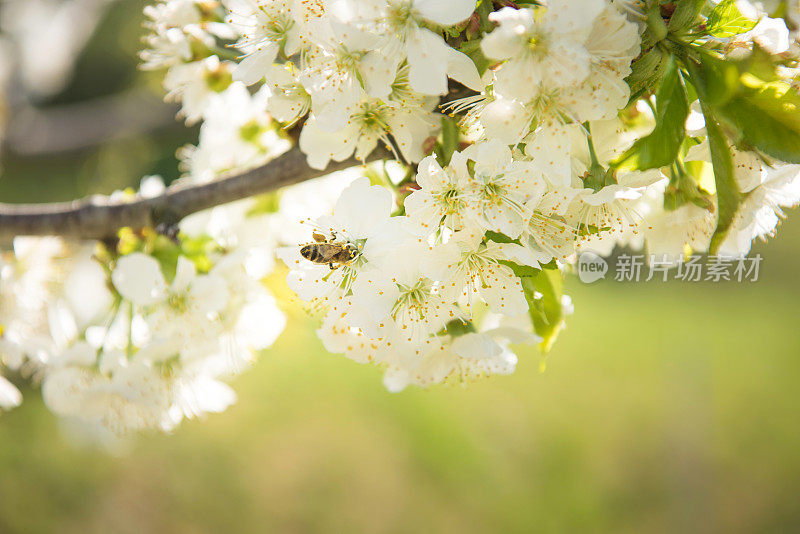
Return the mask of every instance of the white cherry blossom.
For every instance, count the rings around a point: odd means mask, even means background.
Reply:
[[[394,103],[368,98],[358,104],[351,115],[346,126],[339,131],[331,132],[325,130],[318,125],[316,117],[312,114],[301,132],[299,143],[300,147],[308,156],[308,164],[313,168],[324,169],[331,160],[342,161],[353,155],[359,160],[365,160],[380,142],[390,146],[389,134],[395,139],[401,155],[413,163],[423,158],[423,143],[433,132],[436,127],[431,114],[423,108],[407,108]]]
[[[291,270],[287,281],[290,287],[305,301],[334,301],[346,295],[362,272],[378,269],[385,261],[386,253],[397,245],[407,233],[398,219],[391,217],[393,201],[390,193],[383,187],[370,185],[368,178],[359,178],[344,190],[334,208],[332,215],[320,217],[313,225],[312,231],[325,237],[329,243],[335,243],[353,250],[354,256],[350,262],[332,269],[326,264],[315,264],[301,256],[299,247],[293,246],[279,250],[278,255]]]
[[[473,89],[480,89],[480,79],[476,68],[467,56],[447,45],[440,35],[429,29],[430,25],[445,27],[453,25],[467,19],[476,7],[476,0],[454,0],[447,2],[432,0],[342,0],[334,4],[344,15],[345,20],[365,26],[384,38],[380,52],[398,65],[404,60],[409,64],[409,83],[416,92],[433,95],[447,93],[447,75]]]
[[[517,9],[506,7],[490,15],[490,20],[498,23],[498,27],[483,39],[481,46],[487,57],[499,60],[507,60],[497,74],[495,83],[497,91],[508,97],[527,100],[533,97],[532,91],[541,83],[559,87],[577,84],[589,77],[590,57],[585,45],[592,23],[604,7],[604,0],[553,0],[544,8],[533,9],[529,8]]]
[[[473,145],[464,150],[464,155],[474,163],[474,176],[470,183],[469,195],[471,196],[470,208],[475,219],[486,229],[503,233],[512,238],[518,238],[531,214],[526,204],[532,199],[542,196],[546,189],[544,178],[530,161],[514,160],[511,149],[497,141],[488,141]]]
[[[269,71],[281,50],[288,57],[297,53],[301,48],[300,29],[294,18],[294,0],[222,0],[229,13],[228,22],[241,33],[242,37],[235,46],[246,54],[232,73],[235,79],[251,85],[262,79]]]
[[[471,215],[468,204],[472,201],[469,190],[470,180],[466,155],[456,151],[447,166],[443,168],[437,162],[435,156],[429,156],[420,162],[415,181],[421,188],[405,198],[404,203],[408,216],[420,225],[423,230],[428,233],[438,231],[442,226],[453,231],[458,231],[465,228]]]
[[[483,244],[483,233],[466,230],[456,233],[448,243],[440,247],[440,252],[423,257],[422,268],[442,282],[440,290],[445,297],[455,301],[462,297],[470,311],[479,300],[485,301],[493,312],[508,315],[518,315],[527,311],[528,307],[519,278],[514,273],[511,267],[500,262],[513,262],[531,267],[539,268],[539,264],[534,254],[524,247],[513,243],[496,243],[490,240]]]

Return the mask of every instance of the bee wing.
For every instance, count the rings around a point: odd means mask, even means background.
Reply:
[[[320,254],[322,263],[326,263],[334,259],[337,254],[341,251],[342,247],[338,245],[326,243],[322,243],[318,245],[318,250]]]

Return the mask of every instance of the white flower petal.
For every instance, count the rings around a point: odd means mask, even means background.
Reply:
[[[112,273],[112,281],[116,289],[125,299],[142,306],[152,305],[163,298],[166,290],[166,283],[159,264],[154,258],[142,253],[134,253],[119,259]]]

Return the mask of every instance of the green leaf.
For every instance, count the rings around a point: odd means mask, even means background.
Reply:
[[[611,166],[645,170],[670,165],[676,158],[685,137],[685,123],[689,110],[686,88],[674,57],[671,57],[666,72],[656,95],[656,125],[654,130],[647,136],[636,141],[632,147],[615,162]]]
[[[640,94],[655,86],[658,81],[663,75],[666,68],[668,55],[659,47],[655,47],[641,55],[631,64],[631,73],[626,79],[633,95]]]
[[[438,335],[449,335],[454,338],[468,334],[477,332],[477,329],[472,321],[465,321],[458,318],[447,323],[444,328]]]
[[[675,10],[669,20],[668,28],[671,33],[681,32],[688,29],[693,25],[706,1],[704,0],[678,0]],[[653,3],[658,5],[658,1]]]
[[[652,2],[646,14],[646,21],[648,37],[647,45],[652,45],[666,38],[668,34],[668,28],[662,16],[658,2]]]
[[[706,123],[706,127],[714,172],[718,207],[718,223],[711,240],[710,253],[715,255],[725,238],[736,215],[742,200],[742,196],[735,178],[735,172],[730,147],[711,109],[704,102],[702,105]]]
[[[487,17],[494,11],[493,1],[489,0],[478,0],[476,7],[476,13],[478,14],[480,23],[480,31],[487,33],[492,31],[496,25]]]
[[[712,35],[722,38],[728,38],[752,30],[758,22],[748,18],[742,14],[737,5],[737,0],[723,0],[712,10],[706,22],[707,31]]]
[[[765,84],[757,89],[747,89],[732,99],[718,111],[723,118],[733,124],[740,130],[742,139],[748,144],[779,160],[792,163],[800,163],[800,95],[786,82],[779,81]]]
[[[441,151],[442,165],[448,165],[454,152],[458,151],[460,140],[460,131],[456,120],[448,117],[442,117],[442,129],[441,134],[442,138],[441,145]]]
[[[460,46],[460,51],[469,57],[475,64],[480,74],[483,75],[488,69],[492,62],[484,55],[480,46],[480,42],[479,38],[474,40],[466,41]]]
[[[753,43],[753,49],[751,53],[737,64],[742,74],[741,80],[746,86],[755,87],[765,83],[782,80],[784,78],[777,72],[776,61],[779,57],[774,56],[757,43]]]
[[[247,217],[273,213],[279,211],[280,201],[280,193],[275,192],[259,195],[253,198],[255,201],[252,206],[247,212]]]
[[[540,271],[540,269],[533,267],[525,265],[521,265],[511,261],[505,260],[500,260],[499,263],[508,267],[511,268],[515,276],[522,278],[536,276]]]
[[[533,276],[520,278],[529,307],[529,312],[536,334],[543,339],[539,346],[543,353],[548,353],[563,326],[564,316],[562,304],[563,288],[563,279],[561,271],[557,269],[543,269]],[[536,293],[541,294],[540,298],[536,298]]]
[[[740,134],[738,141],[783,161],[800,164],[800,95],[791,85],[779,79],[773,58],[757,45],[748,57],[740,61],[727,61],[708,53],[701,53],[698,62],[687,62],[692,83],[696,88],[702,101],[711,108],[722,122],[737,129]]]
[[[699,58],[699,64],[691,62],[687,63],[691,76],[691,80],[701,99],[711,106],[720,106],[729,101],[736,93],[740,86],[740,72],[738,66],[733,62],[719,58],[709,53],[702,53]]]
[[[504,234],[492,231],[487,231],[485,234],[485,239],[488,241],[493,241],[497,243],[515,243],[519,244],[519,240],[512,239]]]

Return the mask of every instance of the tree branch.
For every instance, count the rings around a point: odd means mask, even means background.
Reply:
[[[179,182],[169,187],[159,197],[112,200],[107,196],[98,195],[70,202],[38,204],[0,204],[0,243],[19,235],[55,235],[72,238],[101,240],[115,237],[118,230],[124,227],[138,229],[157,226],[163,223],[176,223],[190,214],[224,204],[281,188],[362,164],[353,158],[340,162],[331,162],[325,170],[310,169],[307,165],[305,155],[296,146],[280,157],[260,167],[202,184]],[[442,100],[440,105],[476,93],[457,84]],[[369,157],[368,161],[393,157],[388,149],[379,146]]]
[[[81,102],[43,108],[27,107],[14,111],[9,122],[6,140],[7,148],[15,154],[27,157],[34,157],[90,148],[110,141],[150,132],[175,123],[174,118],[179,106],[164,104],[159,98],[146,91],[138,90]]]
[[[315,178],[340,170],[360,165],[359,161],[351,158],[342,162],[331,162],[325,170],[310,169],[306,162],[306,156],[296,146],[280,157],[262,166],[200,185],[186,182],[173,184],[160,196],[151,198],[137,197],[130,201],[112,200],[108,197],[98,195],[70,202],[39,204],[0,204],[0,241],[5,241],[19,235],[54,235],[84,239],[104,239],[114,237],[120,228],[127,227],[138,229],[145,227],[154,227],[164,222],[176,222],[193,213],[219,205],[242,199]],[[384,148],[377,148],[369,160],[381,159],[391,156]]]

